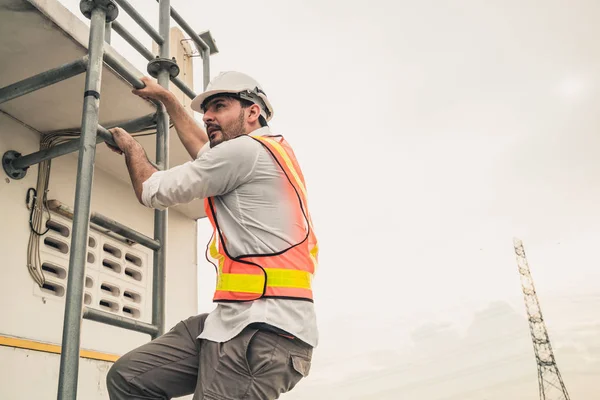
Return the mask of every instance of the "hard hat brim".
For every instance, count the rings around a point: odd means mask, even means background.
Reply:
[[[228,90],[230,91],[220,89],[218,90],[213,90],[204,92],[196,96],[192,101],[190,105],[191,109],[199,113],[203,114],[202,105],[206,99],[212,96],[219,94],[235,94],[239,92],[232,90]]]
[[[202,109],[202,105],[205,100],[215,95],[222,94],[237,94],[240,92],[236,90],[227,90],[219,89],[217,90],[212,90],[204,92],[196,96],[192,101],[190,105],[191,109],[201,114],[205,114]],[[261,98],[264,102],[268,110],[266,120],[269,121],[273,118],[273,109],[267,97],[261,94]]]

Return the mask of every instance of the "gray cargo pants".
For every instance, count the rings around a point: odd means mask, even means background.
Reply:
[[[291,390],[309,372],[312,355],[312,347],[297,339],[291,339],[269,331],[248,327],[228,342],[220,343],[197,339],[203,328],[207,313],[182,321],[162,336],[126,354],[117,360],[107,374],[107,388],[111,400],[166,399],[192,394],[194,400],[266,400],[277,399],[280,394]]]

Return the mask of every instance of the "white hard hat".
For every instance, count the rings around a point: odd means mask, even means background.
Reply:
[[[221,73],[210,82],[204,92],[194,98],[191,104],[191,109],[202,114],[204,111],[202,107],[204,102],[209,98],[215,95],[222,94],[232,94],[243,99],[250,101],[258,105],[261,109],[261,114],[267,122],[273,117],[273,109],[266,95],[258,82],[248,75],[234,71],[229,71]]]

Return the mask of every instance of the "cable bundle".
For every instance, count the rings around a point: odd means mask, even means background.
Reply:
[[[47,205],[48,197],[49,180],[51,167],[51,160],[46,160],[39,163],[36,188],[30,188],[27,192],[26,199],[26,203],[30,211],[29,226],[30,224],[30,233],[27,252],[27,266],[30,274],[39,287],[43,287],[46,282],[42,266],[40,254],[40,237],[46,234],[49,230],[48,223],[51,219],[51,215]],[[70,141],[79,139],[81,131],[73,129],[55,131],[42,134],[40,142],[40,150],[44,150]],[[156,134],[156,127],[150,127],[131,135],[135,137],[147,136]],[[48,215],[44,221],[44,211]],[[47,228],[43,231],[44,226]]]

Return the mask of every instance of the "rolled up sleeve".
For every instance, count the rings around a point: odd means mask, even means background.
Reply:
[[[147,207],[161,209],[165,209],[160,205],[153,201],[158,190],[161,181],[161,177],[164,173],[164,171],[157,171],[146,180],[143,184],[142,199],[142,203]]]
[[[195,199],[223,195],[235,189],[239,186],[249,181],[252,177],[256,162],[260,151],[265,151],[260,143],[249,137],[244,136],[221,143],[213,149],[203,148],[197,159],[164,171],[157,171],[143,183],[142,202],[145,206],[158,209],[164,209],[174,205],[188,203]]]

